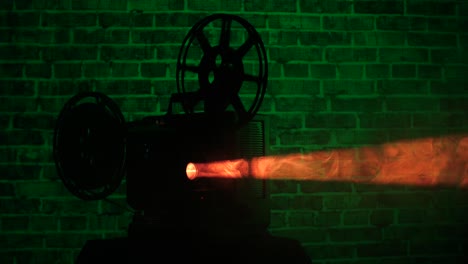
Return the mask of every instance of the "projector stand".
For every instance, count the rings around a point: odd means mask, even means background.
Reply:
[[[291,239],[271,236],[267,230],[251,232],[243,232],[239,230],[213,231],[196,228],[176,228],[138,230],[130,225],[128,237],[100,240],[88,240],[77,258],[77,264],[100,263],[123,263],[198,263],[215,264],[253,263],[257,264],[264,263],[284,263],[311,264],[311,260],[298,241]]]

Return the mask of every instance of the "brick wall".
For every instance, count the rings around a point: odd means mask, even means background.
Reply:
[[[189,29],[198,19],[215,12],[230,12],[246,18],[261,34],[269,56],[269,86],[261,111],[273,118],[271,152],[277,154],[359,146],[401,139],[468,131],[468,93],[466,76],[468,72],[468,0],[387,0],[383,1],[339,0],[316,1],[262,0],[226,1],[202,0],[99,0],[2,0],[0,8],[0,263],[70,263],[88,238],[124,236],[131,216],[125,209],[103,201],[83,202],[68,193],[57,177],[51,154],[51,142],[55,120],[65,101],[77,92],[92,90],[103,92],[117,101],[128,120],[166,112],[169,94],[176,91],[175,64],[180,44]],[[273,181],[271,185],[272,212],[270,230],[274,234],[298,239],[316,263],[461,263],[467,249],[468,195],[466,191],[449,188],[425,188],[328,182]],[[123,186],[110,198],[125,206]]]

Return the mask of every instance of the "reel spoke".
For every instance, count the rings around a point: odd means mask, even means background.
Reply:
[[[200,31],[197,31],[196,36],[197,39],[203,52],[206,54],[211,49],[211,45],[210,45],[209,41],[205,35],[202,30],[198,30]]]
[[[259,76],[255,76],[250,74],[244,74],[243,80],[245,81],[256,82],[254,83],[259,84],[260,82],[260,78]]]
[[[232,105],[239,116],[244,117],[246,116],[247,112],[244,106],[244,105],[241,100],[240,96],[237,94],[231,97],[231,101]]]
[[[232,22],[231,18],[227,17],[222,20],[222,25],[219,43],[219,47],[220,47],[222,52],[226,52],[230,45],[231,24]]]
[[[252,47],[254,45],[254,41],[253,37],[249,34],[249,36],[247,40],[238,48],[236,52],[237,56],[243,58]]]

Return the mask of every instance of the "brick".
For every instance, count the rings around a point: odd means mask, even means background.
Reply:
[[[0,144],[3,145],[22,145],[26,144],[35,145],[40,145],[45,143],[42,133],[38,131],[24,130],[26,131],[15,131],[9,130],[11,131],[0,131]]]
[[[39,0],[16,0],[15,3],[16,9],[22,10],[27,9],[40,9],[47,10],[45,9],[54,10],[66,10],[71,8],[71,4],[69,0],[59,0],[55,1]]]
[[[23,198],[21,199],[16,198],[12,199],[0,199],[0,213],[5,214],[27,214],[38,213],[39,211],[40,203],[39,199],[31,199]],[[1,247],[3,248],[3,246],[0,246]]]
[[[167,64],[163,63],[142,63],[141,66],[141,75],[144,77],[165,77],[166,75],[166,70]]]
[[[377,241],[381,240],[382,235],[379,229],[371,227],[364,227],[360,228],[354,227],[352,228],[330,228],[328,232],[331,241],[336,242],[346,242],[357,241],[362,242]]]
[[[320,30],[320,17],[316,16],[302,16],[295,14],[291,15],[283,15],[273,16],[269,17],[268,22],[269,28],[275,29],[288,30],[290,29],[295,30]]]
[[[445,78],[450,81],[452,80],[467,81],[466,74],[468,71],[468,66],[466,65],[462,65],[458,66],[448,66],[444,67],[445,71]]]
[[[392,111],[438,111],[439,107],[439,101],[437,98],[425,97],[395,97],[393,98],[387,98],[386,101],[387,106],[387,110]]]
[[[346,111],[353,112],[377,112],[382,110],[382,100],[379,98],[332,98],[331,103],[331,108],[333,111],[346,112]]]
[[[395,113],[364,113],[358,115],[360,126],[362,128],[411,128],[411,114]]]
[[[310,64],[310,77],[315,78],[322,79],[320,80],[327,79],[335,79],[337,75],[337,73],[336,66],[332,64]]]
[[[8,249],[25,248],[41,248],[44,235],[42,234],[30,234],[24,233],[22,234],[8,234],[4,236],[0,237],[0,247],[3,249],[10,248]]]
[[[27,12],[15,13],[12,12],[8,13],[4,16],[0,18],[0,26],[5,27],[35,27],[39,26],[39,13],[35,12]]]
[[[463,113],[420,113],[416,114],[416,112],[413,116],[413,127],[421,128],[442,127],[452,127],[456,128],[465,126],[465,122],[467,115]]]
[[[296,114],[273,114],[275,115],[270,115],[270,125],[273,129],[277,130],[284,129],[293,129],[302,128],[303,123],[302,119],[302,115]]]
[[[446,47],[456,47],[457,45],[457,36],[454,34],[440,33],[442,34],[428,33],[408,33],[408,45],[411,46],[423,46]]]
[[[138,10],[144,12],[152,11],[171,10],[183,10],[184,8],[184,1],[180,0],[175,0],[149,1],[132,0],[128,1],[128,9],[131,10]]]
[[[352,13],[352,3],[348,1],[344,0],[329,1],[309,0],[300,0],[299,5],[300,3],[300,8],[301,12],[306,13],[311,13],[315,14],[320,13],[330,13],[335,14]]]
[[[8,0],[0,2],[0,9],[3,10],[12,10],[13,8],[13,2],[15,1],[11,0]]]
[[[425,254],[436,255],[442,255],[461,254],[459,247],[455,246],[457,242],[453,243],[449,243],[443,240],[441,241],[414,241],[410,242],[409,251],[410,254],[419,255]]]
[[[299,33],[300,40],[302,45],[315,45],[319,46],[340,45],[351,45],[351,33],[345,32],[324,32],[304,31]]]
[[[400,209],[398,213],[398,223],[401,224],[416,224],[425,222],[425,216],[426,214],[424,209]]]
[[[356,246],[357,251],[357,257],[377,257],[381,258],[387,256],[405,256],[408,254],[405,241],[383,241],[385,242],[366,244],[361,244]]]
[[[15,104],[12,104],[12,102],[11,98],[2,96],[4,97],[0,97],[0,112],[17,112],[36,111],[38,108],[37,99],[32,97],[21,97],[15,98]]]
[[[350,145],[359,145],[380,144],[386,140],[387,136],[385,131],[375,130],[338,130],[335,132],[336,136],[336,140],[339,144]]]
[[[52,152],[51,148],[45,148],[41,147],[37,148],[27,147],[23,147],[25,148],[17,148],[17,160],[22,163],[25,162],[43,162],[41,163],[48,162],[52,162]]]
[[[18,195],[23,196],[33,197],[50,196],[67,196],[69,193],[65,188],[62,182],[58,181],[37,181],[33,182],[27,182],[17,183],[17,187],[16,185]]]
[[[284,237],[288,237],[297,240],[301,243],[320,242],[321,242],[325,241],[326,235],[325,230],[321,229],[313,228],[295,228],[293,229],[272,230],[271,232],[273,236]]]
[[[428,94],[429,90],[429,83],[424,80],[378,80],[377,83],[377,91],[381,94],[391,95],[394,94],[414,94],[423,95]]]
[[[288,209],[289,198],[286,196],[282,196],[272,195],[271,198],[271,202],[270,206],[271,210],[283,210]]]
[[[34,216],[30,216],[30,226],[32,231],[40,231],[44,232],[49,231],[58,231],[58,227],[59,225],[57,216],[36,215],[32,215]]]
[[[353,61],[358,62],[375,62],[377,59],[377,49],[373,48],[357,48],[353,49]]]
[[[60,248],[61,250],[70,249],[82,248],[87,240],[100,239],[102,238],[100,234],[72,233],[59,233],[47,235],[44,239],[45,246],[48,248]]]
[[[106,46],[102,46],[101,51],[100,58],[105,61],[114,60],[141,60],[150,59],[154,58],[154,54],[156,48],[151,46],[141,47],[124,47]]]
[[[66,60],[64,61],[73,60],[97,60],[97,55],[98,49],[95,47],[70,46],[58,46],[56,47],[47,47],[43,48],[42,53],[43,59],[46,61],[59,61]]]
[[[36,165],[0,165],[0,171],[3,179],[10,180],[28,180],[39,179],[41,171],[41,167]]]
[[[74,32],[74,43],[81,44],[105,44],[109,43],[116,44],[125,44],[129,43],[129,34],[130,36],[129,30],[123,29],[124,30],[116,29],[75,29]]]
[[[125,0],[101,0],[97,1],[77,0],[72,0],[72,9],[75,10],[126,10],[127,8],[127,1]]]
[[[430,82],[431,88],[431,93],[436,94],[452,95],[452,96],[456,94],[464,95],[467,93],[466,82],[465,80],[458,80],[442,81],[434,80]]]
[[[454,18],[450,18],[444,17],[446,18],[429,18],[428,21],[428,31],[433,32],[439,32],[443,33],[452,32],[463,32],[464,29],[468,26],[467,22],[468,20],[464,19]]]
[[[268,85],[268,89],[267,93],[274,95],[318,95],[320,91],[320,81],[316,80],[304,80],[287,79],[283,80],[274,80],[270,81]]]
[[[110,65],[112,69],[112,76],[115,77],[136,77],[139,75],[138,68],[138,64],[136,63],[113,63]]]
[[[462,63],[468,60],[468,52],[465,51],[461,49],[445,48],[442,48],[438,49],[431,49],[430,52],[431,58],[431,62],[438,64]]]
[[[341,212],[319,212],[315,218],[314,226],[323,226],[330,227],[337,226],[341,225],[342,220],[341,219]]]
[[[291,61],[307,61],[305,62],[321,61],[322,56],[321,49],[309,47],[269,47],[270,57],[270,61],[275,61],[282,64],[287,63]]]
[[[69,199],[64,198],[59,200],[55,198],[42,198],[42,205],[40,211],[41,213],[48,214],[75,215],[94,214],[98,214],[98,201],[89,201],[85,203],[81,200],[75,199],[77,198],[70,194]]]
[[[371,14],[403,14],[404,10],[404,3],[402,0],[384,1],[370,1],[364,0],[366,1],[358,1],[354,3],[354,13]]]
[[[354,114],[347,114],[325,113],[315,113],[306,116],[305,123],[305,127],[316,128],[355,128],[357,123],[356,122],[356,118]]]
[[[439,102],[440,102],[440,111],[455,112],[466,112],[468,109],[467,98],[465,97],[462,97],[458,98],[441,98]]]
[[[47,114],[41,113],[36,114],[35,112],[34,114],[28,113],[22,113],[24,114],[19,114],[14,116],[13,122],[13,126],[14,128],[25,129],[53,129],[55,125],[56,116],[54,115]]]
[[[287,0],[282,0],[276,1],[272,0],[258,1],[247,0],[246,2],[245,0],[244,7],[245,11],[252,12],[256,12],[260,11],[265,12],[265,11],[286,12],[296,12],[296,5]],[[240,5],[239,8],[240,10]]]
[[[0,59],[5,60],[38,60],[39,58],[39,48],[35,47],[28,46],[22,45],[16,45],[14,46],[6,46],[0,47]]]
[[[285,145],[295,144],[304,145],[309,145],[313,144],[324,145],[328,144],[330,140],[330,132],[323,130],[310,130],[312,131],[291,132],[283,133],[280,137],[280,142]]]
[[[308,64],[288,64],[284,65],[284,71],[285,77],[308,77]]]
[[[401,208],[415,208],[417,207],[422,208],[430,206],[432,203],[432,199],[430,195],[426,193],[420,192],[422,193],[397,193],[393,194],[389,193],[377,195],[377,199],[380,207],[385,208],[392,208],[396,207]]]
[[[294,227],[302,227],[313,226],[315,221],[316,215],[316,213],[311,211],[306,211],[308,212],[291,212],[288,217],[287,219],[288,219],[289,226]]]
[[[80,63],[58,63],[53,65],[54,69],[55,77],[61,79],[68,78],[66,79],[73,78],[80,78],[82,75],[82,64]]]
[[[392,78],[415,78],[416,76],[416,65],[412,64],[393,64],[391,65],[392,69]]]
[[[10,116],[2,115],[0,115],[0,129],[5,130],[10,128]]]
[[[408,1],[406,8],[406,13],[409,15],[422,15],[435,16],[452,15],[456,15],[456,3],[451,1],[444,2],[436,1],[426,1],[428,2],[420,1]]]
[[[265,43],[269,43],[271,45],[296,45],[298,44],[299,34],[301,34],[297,31],[273,31],[273,30],[269,32],[269,41]]]
[[[83,230],[86,229],[87,225],[87,217],[85,216],[63,216],[59,218],[60,224],[60,230],[63,231]]]
[[[12,231],[24,231],[28,230],[29,226],[29,217],[27,216],[3,216],[1,220],[2,222],[2,230],[7,232]]]
[[[344,211],[343,214],[343,224],[346,226],[351,226],[368,225],[369,223],[369,211],[367,210],[353,210],[349,211]]]
[[[323,197],[324,208],[328,210],[337,210],[350,209],[377,208],[377,201],[375,200],[375,196],[371,195],[367,195],[345,194],[331,194]]]
[[[376,22],[376,26],[378,30],[393,30],[391,31],[399,30],[406,31],[410,30],[412,31],[425,30],[427,27],[427,20],[424,18],[415,17],[401,16],[378,16]]]
[[[131,80],[127,81],[123,80],[118,81],[104,81],[96,83],[96,91],[98,91],[108,95],[127,95],[146,94],[150,94],[152,85],[150,80]]]
[[[0,63],[0,78],[18,78],[22,77],[23,65],[24,64],[14,63]]]
[[[370,30],[374,30],[374,17],[367,17],[337,16],[323,16],[323,28],[327,30],[340,30],[351,31]]]
[[[88,216],[89,222],[89,229],[92,230],[107,231],[112,230],[116,230],[117,226],[117,224],[118,216],[110,215],[100,215],[96,216]],[[76,220],[81,224],[82,222],[86,224],[86,221],[80,220]]]
[[[38,85],[38,89],[39,95],[43,96],[38,99],[37,102],[41,108],[42,111],[51,112],[57,112],[61,110],[67,99],[72,96],[79,92],[86,91],[91,91],[94,86],[95,81],[91,80],[53,80],[51,81],[40,81]],[[52,98],[54,97],[46,97],[49,96],[68,96],[68,98],[62,97]]]
[[[9,183],[0,183],[0,197],[16,196],[15,195],[15,188],[13,184]]]
[[[422,79],[439,79],[442,77],[442,73],[441,70],[442,70],[441,66],[437,65],[419,65],[418,70],[418,77]]]
[[[428,49],[416,48],[381,48],[380,51],[380,58],[379,58],[381,62],[390,62],[394,63],[401,62],[428,62],[429,54]]]
[[[44,13],[42,16],[42,26],[47,27],[87,27],[96,26],[97,18],[97,14],[87,13],[66,13],[60,12],[62,13]]]
[[[341,259],[345,259],[352,258],[354,254],[354,250],[355,246],[347,244],[345,245],[335,245],[331,246],[325,245],[327,246],[321,245],[305,245],[304,248],[308,254],[314,261],[314,263],[319,263],[315,260],[326,260]],[[341,261],[335,263],[346,263]]]
[[[25,75],[30,78],[47,78],[45,79],[51,78],[52,72],[52,67],[50,64],[42,63],[36,63],[32,64],[26,64],[25,69]]]
[[[363,69],[364,69],[363,65],[358,65],[354,64],[348,65],[344,64],[340,64],[336,66],[337,72],[337,74],[339,79],[363,79],[363,73],[364,73]]]
[[[331,62],[350,62],[354,61],[353,50],[354,49],[348,48],[331,48],[327,47],[326,49],[325,47],[325,57],[326,61]]]
[[[1,94],[3,96],[30,96],[34,95],[35,91],[34,85],[33,81],[27,80],[0,80]]]
[[[404,46],[406,41],[407,36],[405,32],[393,31],[384,32],[380,31],[375,32],[354,32],[353,34],[354,44],[360,46],[375,46],[379,47],[388,46]]]
[[[132,39],[133,43],[159,44],[166,43],[172,44],[175,43],[179,43],[185,38],[186,32],[181,30],[156,29],[158,30],[136,30],[132,31]],[[113,41],[109,42],[112,43]]]
[[[83,64],[83,69],[84,77],[89,78],[101,78],[110,77],[111,73],[111,65],[108,63],[87,63]]]
[[[388,64],[368,64],[364,67],[366,67],[366,77],[370,79],[374,79],[389,78],[390,76],[390,68]]]
[[[370,224],[380,228],[395,224],[394,215],[394,211],[392,210],[375,210],[371,212],[370,217]]]

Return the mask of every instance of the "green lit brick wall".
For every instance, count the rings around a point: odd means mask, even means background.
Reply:
[[[83,202],[68,193],[58,179],[51,155],[51,142],[55,118],[66,100],[79,91],[95,90],[106,93],[118,102],[128,120],[166,112],[169,94],[176,91],[175,68],[179,47],[187,31],[198,19],[215,12],[227,12],[240,15],[253,24],[260,33],[266,46],[270,62],[269,87],[261,111],[272,116],[270,153],[280,154],[376,144],[401,139],[468,131],[468,62],[468,0],[385,0],[380,1],[314,0],[257,0],[232,1],[146,0],[2,0],[0,4],[0,263],[71,263],[87,239],[124,236],[130,219],[129,212],[103,201]],[[368,185],[349,183],[276,181],[271,184],[272,209],[270,230],[273,234],[299,239],[315,263],[460,263],[468,250],[468,194],[462,190]],[[125,190],[124,185],[110,198],[125,205]]]

